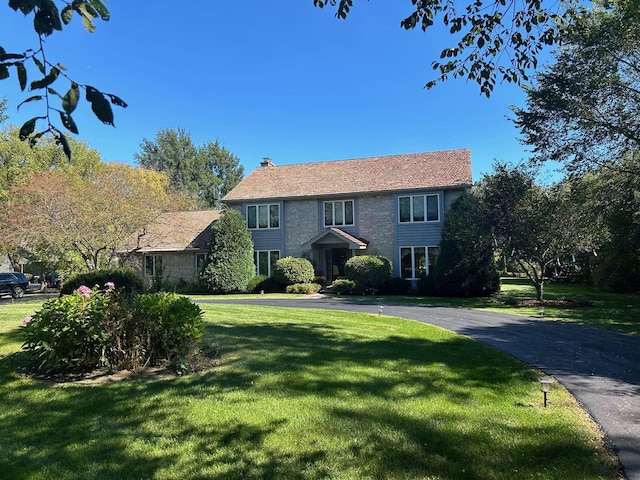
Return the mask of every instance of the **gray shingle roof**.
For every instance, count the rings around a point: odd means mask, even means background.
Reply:
[[[176,212],[168,212],[160,214],[153,222],[131,235],[117,250],[121,252],[130,252],[135,250],[140,252],[181,251],[195,249],[208,250],[211,232],[209,226],[221,217],[222,211],[218,210],[204,210],[202,211]]]
[[[453,150],[333,161],[277,166],[271,165],[258,167],[222,199],[227,202],[286,198],[331,196],[372,192],[407,191],[425,189],[470,186],[472,182],[470,149]]]

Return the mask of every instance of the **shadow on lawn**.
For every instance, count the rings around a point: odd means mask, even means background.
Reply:
[[[523,380],[537,382],[533,371],[467,338],[447,335],[437,340],[396,335],[376,338],[347,334],[338,327],[320,323],[266,323],[254,324],[207,324],[206,336],[221,343],[223,366],[203,375],[163,381],[129,381],[113,384],[85,386],[71,385],[53,386],[47,382],[26,380],[15,375],[16,357],[0,358],[0,424],[3,434],[0,469],[7,478],[60,478],[106,479],[158,477],[224,479],[316,479],[336,477],[352,468],[356,476],[375,478],[420,478],[432,475],[450,479],[513,478],[514,467],[552,478],[573,478],[553,470],[571,472],[570,461],[581,457],[585,473],[603,468],[569,425],[515,427],[507,413],[488,422],[516,434],[507,436],[504,445],[490,433],[496,430],[467,429],[456,416],[425,418],[390,407],[381,411],[330,404],[325,413],[336,439],[351,438],[347,452],[331,453],[312,442],[286,452],[268,441],[288,426],[291,420],[283,416],[255,424],[241,418],[220,420],[215,414],[220,405],[231,410],[229,393],[239,390],[257,395],[272,391],[288,399],[311,394],[321,397],[395,398],[443,396],[455,404],[469,402],[469,389],[485,389],[498,399]],[[196,422],[184,412],[200,407],[203,417]],[[486,456],[485,447],[502,455]]]

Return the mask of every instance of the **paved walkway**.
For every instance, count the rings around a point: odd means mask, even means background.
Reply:
[[[504,351],[552,376],[569,390],[600,425],[617,452],[626,477],[630,480],[640,480],[640,338],[579,325],[483,311],[403,305],[384,305],[383,314],[410,319],[438,326],[470,337]],[[327,309],[378,313],[378,304],[357,302],[318,295],[293,300],[287,299],[224,300],[224,303],[246,303],[262,305]]]

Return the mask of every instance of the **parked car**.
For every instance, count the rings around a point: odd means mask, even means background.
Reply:
[[[23,273],[17,272],[0,272],[0,296],[5,295],[10,295],[15,299],[23,297],[29,286],[29,282],[27,278]]]

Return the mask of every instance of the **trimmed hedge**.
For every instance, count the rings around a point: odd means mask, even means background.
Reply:
[[[313,265],[309,260],[302,258],[286,257],[278,260],[275,265],[274,279],[279,283],[283,285],[290,285],[304,283],[310,283],[313,281],[315,274]]]
[[[384,289],[385,285],[390,281],[392,273],[392,264],[388,259],[382,256],[377,256],[363,255],[349,258],[345,264],[344,270],[347,278],[354,281],[363,293],[374,294]]]
[[[286,287],[286,293],[297,294],[311,294],[319,292],[322,287],[316,283],[303,283],[297,284],[290,285]]]

